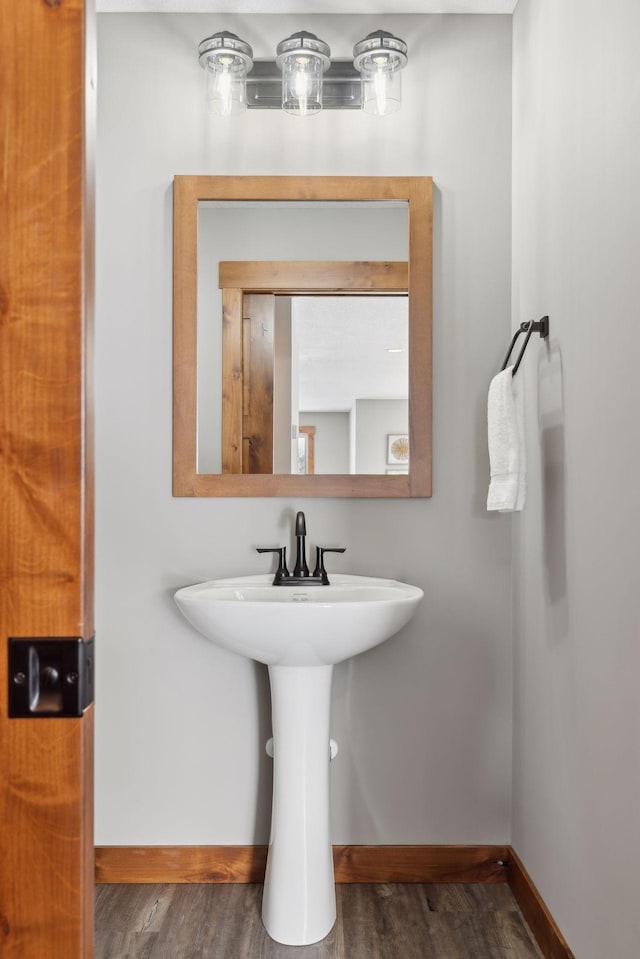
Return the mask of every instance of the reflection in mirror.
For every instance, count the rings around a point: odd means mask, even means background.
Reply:
[[[219,264],[223,261],[388,261],[408,261],[408,202],[399,200],[349,202],[303,201],[199,201],[198,208],[198,358],[197,365],[198,423],[197,471],[206,474],[226,472],[295,473],[289,454],[286,470],[281,458],[275,465],[264,445],[255,438],[253,464],[249,453],[243,470],[223,468],[222,432],[223,403],[221,386],[223,381],[222,330],[222,289],[233,281],[218,281]],[[355,469],[322,470],[322,472],[350,473]],[[331,335],[327,329],[326,348],[331,349]],[[275,280],[265,280],[274,290]],[[384,472],[383,468],[364,472]]]
[[[401,262],[352,261],[234,261],[220,263],[220,285],[223,293],[221,465],[222,474],[311,474],[308,461],[301,459],[304,442],[298,442],[302,413],[312,417],[305,424],[318,427],[321,455],[317,458],[314,438],[314,475],[384,474],[384,425],[407,435],[408,376],[407,265]],[[336,289],[343,291],[340,296],[329,295]]]
[[[388,466],[386,440],[387,434],[408,434],[408,313],[406,296],[373,296],[345,297],[291,297],[292,371],[298,370],[292,393],[298,396],[298,408],[293,410],[292,433],[298,427],[314,427],[314,473],[384,474]],[[279,426],[277,416],[274,420],[274,434]]]
[[[174,496],[353,496],[398,497],[431,495],[431,283],[432,186],[430,177],[174,177]],[[368,448],[364,438],[368,421],[378,434]]]
[[[267,452],[267,462],[256,464],[256,472],[315,474],[386,474],[387,468],[387,434],[408,434],[408,321],[406,296],[280,296],[271,297],[271,317],[260,317],[258,332],[262,360],[255,374],[263,380],[260,391],[254,382],[245,388],[245,397],[258,392],[260,407],[273,411],[268,417],[266,436],[250,437],[254,448]],[[252,472],[252,457],[245,441],[246,460],[242,472]],[[244,356],[243,379],[251,375],[250,359]],[[268,364],[263,363],[265,346],[269,349]],[[245,324],[251,322],[245,309]],[[310,462],[311,440],[314,452]]]

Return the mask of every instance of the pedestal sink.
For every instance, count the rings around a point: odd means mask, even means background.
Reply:
[[[346,575],[333,575],[329,586],[278,587],[271,585],[272,576],[257,576],[211,581],[178,590],[174,599],[189,623],[216,645],[268,665],[271,686],[274,772],[272,822],[261,916],[268,933],[276,941],[289,945],[311,944],[325,937],[335,922],[336,912],[329,810],[329,739],[331,678],[334,665],[386,641],[410,620],[423,596],[422,589],[392,580]]]

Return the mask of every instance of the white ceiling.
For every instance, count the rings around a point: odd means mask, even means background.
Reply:
[[[408,298],[388,296],[292,297],[292,311],[298,355],[299,409],[306,411],[344,411],[353,409],[356,399],[382,399],[407,397],[408,392]]]
[[[518,0],[345,0],[273,0],[97,0],[97,12],[223,13],[230,14],[388,14],[512,14]]]

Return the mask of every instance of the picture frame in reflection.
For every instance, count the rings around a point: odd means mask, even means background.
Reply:
[[[408,466],[409,460],[409,436],[405,433],[399,434],[387,434],[387,464],[391,466]]]

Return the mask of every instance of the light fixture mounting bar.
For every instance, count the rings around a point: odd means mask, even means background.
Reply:
[[[352,60],[332,60],[323,77],[323,109],[335,110],[342,109],[361,109],[361,80],[359,72],[354,68]],[[247,109],[282,109],[282,73],[274,60],[255,60],[251,71],[247,77]]]

